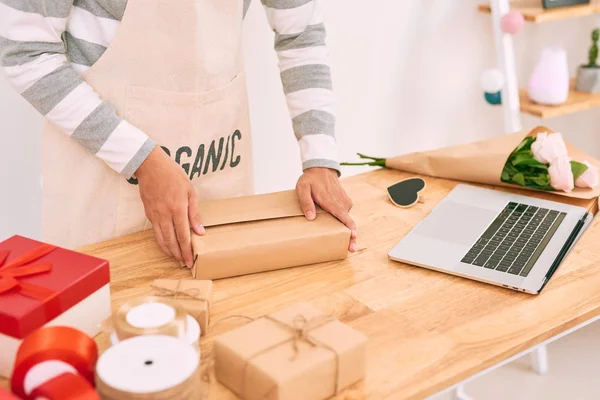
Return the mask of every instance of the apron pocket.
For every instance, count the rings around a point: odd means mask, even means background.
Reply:
[[[245,85],[244,74],[238,74],[226,85],[209,90],[196,93],[190,92],[175,92],[167,91],[145,87],[130,85],[127,89],[127,100],[134,102],[138,100],[160,104],[165,106],[186,107],[194,106],[198,107],[204,104],[220,101],[233,94],[239,92],[239,90],[235,90],[240,84],[244,84],[244,97],[245,95]]]
[[[196,189],[201,200],[232,197],[253,193],[252,168],[252,153],[249,118],[244,74],[239,74],[225,86],[198,93],[172,92],[137,86],[128,86],[127,91],[125,119],[155,140],[170,157],[182,167]],[[122,235],[149,228],[140,197],[136,181],[132,185],[131,180],[122,182],[121,199],[117,220],[118,229]]]

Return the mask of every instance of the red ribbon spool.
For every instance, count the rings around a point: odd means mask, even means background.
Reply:
[[[30,397],[34,399],[41,397],[50,400],[100,400],[99,396],[93,387],[88,381],[81,377],[81,376],[69,373],[64,373],[50,380],[33,390]]]
[[[0,400],[20,400],[20,399],[11,393],[1,387],[0,388]]]
[[[98,350],[95,341],[84,333],[74,328],[59,326],[41,328],[33,332],[24,339],[19,348],[15,361],[15,365],[11,381],[12,392],[24,399],[30,398],[25,393],[24,384],[25,378],[29,370],[35,365],[45,361],[58,360],[67,363],[76,369],[79,375],[93,387],[95,366],[98,358]],[[52,381],[52,380],[39,387],[41,388]]]

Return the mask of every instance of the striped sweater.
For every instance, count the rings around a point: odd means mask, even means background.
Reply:
[[[126,7],[127,0],[0,0],[0,65],[15,89],[43,115],[90,152],[104,161],[113,169],[127,178],[131,177],[156,145],[145,133],[119,117],[112,106],[101,99],[94,89],[84,82],[81,75],[98,60],[116,34]],[[304,169],[315,167],[339,168],[334,130],[335,124],[332,87],[322,14],[317,0],[261,0],[271,27],[275,33],[275,49],[278,55],[282,82],[295,134],[298,140]],[[244,17],[250,4],[250,0],[244,0]]]

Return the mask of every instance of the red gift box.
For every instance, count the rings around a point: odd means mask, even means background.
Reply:
[[[98,317],[106,318],[110,312],[109,289],[109,263],[104,260],[18,236],[14,236],[0,243],[0,345],[5,340],[12,340],[11,347],[34,330],[54,321],[58,323],[80,329],[93,336],[98,332]],[[0,375],[6,375],[7,360],[6,353],[0,355]],[[65,321],[56,318],[66,314],[70,310],[79,314]],[[99,315],[88,315],[92,306],[96,309],[91,312]],[[87,330],[77,325],[82,323]]]

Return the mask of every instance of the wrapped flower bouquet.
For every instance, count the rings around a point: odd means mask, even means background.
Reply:
[[[579,162],[570,159],[566,145],[560,133],[551,133],[541,132],[534,136],[526,136],[510,155],[502,171],[501,180],[506,183],[510,183],[538,190],[558,190],[571,193],[575,186],[582,188],[595,188],[598,184],[598,168],[586,160]]]
[[[600,162],[584,152],[564,141],[561,134],[555,133],[549,128],[541,126],[528,131],[502,135],[476,142],[428,151],[399,155],[387,158],[376,158],[358,154],[363,162],[345,163],[341,165],[367,165],[384,167],[421,175],[482,184],[513,187],[517,186],[531,190],[540,190],[548,193],[580,199],[597,199],[600,195],[600,188],[598,180],[598,169]]]

